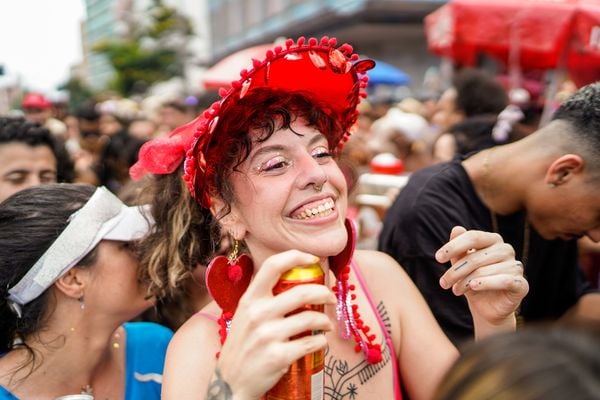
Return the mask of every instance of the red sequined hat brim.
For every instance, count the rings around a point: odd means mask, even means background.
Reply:
[[[330,144],[339,151],[350,134],[350,130],[356,121],[358,113],[356,108],[361,98],[367,96],[363,90],[367,84],[368,79],[365,73],[376,64],[371,60],[358,61],[359,57],[347,43],[336,48],[336,39],[324,37],[319,41],[313,38],[307,41],[300,37],[296,43],[290,39],[286,41],[285,46],[277,46],[267,52],[264,61],[254,60],[252,69],[240,71],[241,80],[232,82],[230,90],[221,89],[220,94],[222,98],[203,113],[205,119],[194,134],[196,140],[187,154],[184,179],[191,193],[202,206],[210,208],[210,197],[208,191],[209,179],[206,175],[205,153],[211,140],[218,139],[212,137],[220,116],[233,104],[253,89],[265,87],[293,92],[302,92],[309,98],[327,107],[339,118],[343,129],[342,137],[329,137]]]

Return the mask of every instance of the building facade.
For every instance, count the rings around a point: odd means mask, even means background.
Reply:
[[[359,54],[384,61],[399,67],[411,76],[411,84],[417,91],[422,83],[428,66],[439,64],[439,60],[428,52],[423,26],[423,17],[446,2],[442,0],[245,0],[209,0],[209,11],[211,31],[212,63],[240,49],[254,45],[272,42],[281,37],[320,37],[324,35],[336,37],[340,42],[350,42]]]
[[[100,41],[106,39],[113,38],[118,34],[119,22],[116,12],[116,8],[117,0],[85,0],[86,18],[82,34],[82,42],[83,46],[86,83],[92,88],[98,90],[105,88],[112,77],[114,72],[106,56],[93,51],[93,46]]]

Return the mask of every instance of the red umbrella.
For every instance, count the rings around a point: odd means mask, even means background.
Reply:
[[[474,65],[479,53],[484,53],[505,63],[525,70],[540,69],[568,68],[573,78],[580,85],[600,78],[600,0],[453,0],[426,17],[425,26],[429,49],[436,54],[450,58],[461,64]]]
[[[240,50],[224,58],[206,71],[203,76],[203,84],[206,89],[218,89],[222,87],[229,88],[232,81],[236,81],[240,79],[240,71],[245,68],[249,70],[252,66],[252,59],[257,59],[261,60],[265,58],[266,52],[273,49],[274,44],[264,44]]]

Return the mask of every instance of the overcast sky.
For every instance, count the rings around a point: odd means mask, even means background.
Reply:
[[[60,84],[67,80],[70,66],[81,61],[82,57],[79,22],[84,18],[84,5],[83,0],[0,0],[0,13],[1,17],[0,28],[0,65],[4,66],[6,76],[0,79],[6,79],[19,76],[22,82],[27,89],[42,91],[49,94]]]

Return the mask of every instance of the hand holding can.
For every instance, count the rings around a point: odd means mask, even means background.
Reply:
[[[307,354],[291,364],[288,370],[273,388],[272,387],[265,395],[263,400],[323,400],[324,374],[323,376],[325,350],[321,349],[315,352]],[[301,284],[325,284],[324,274],[319,264],[295,267],[283,274],[277,284],[273,289],[273,294],[276,295]],[[294,311],[290,315],[308,310],[324,312],[324,305],[306,305]],[[321,334],[321,331],[306,331],[291,338],[295,339],[310,335]]]

